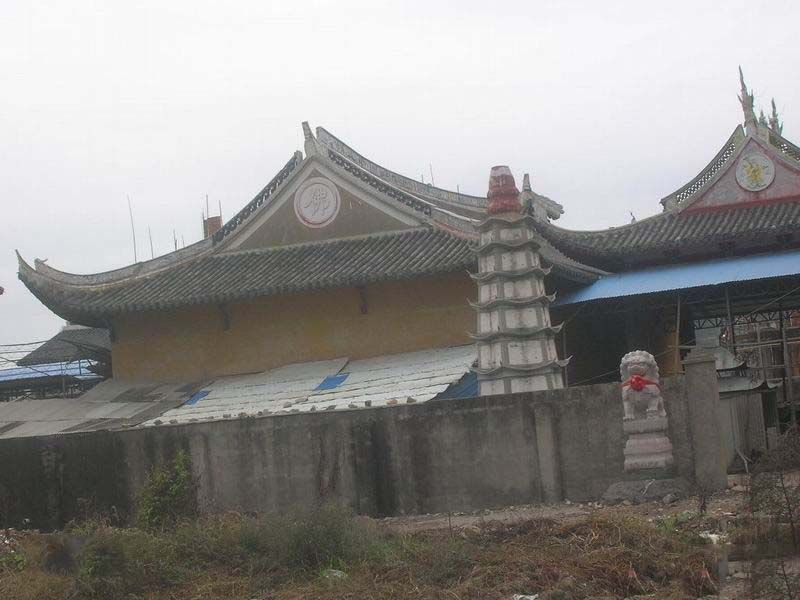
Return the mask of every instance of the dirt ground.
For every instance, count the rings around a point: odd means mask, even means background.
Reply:
[[[563,522],[567,522],[594,514],[627,515],[656,519],[688,512],[697,512],[699,508],[699,499],[695,497],[681,500],[668,505],[658,502],[650,502],[637,505],[625,505],[607,506],[600,503],[575,503],[569,502],[545,505],[525,505],[483,510],[471,513],[444,513],[387,518],[377,521],[390,528],[405,532],[449,529],[462,529],[490,522],[512,523],[529,519],[551,519]],[[746,493],[729,489],[712,497],[707,506],[707,515],[720,518],[735,518],[743,508]]]
[[[386,518],[377,522],[381,525],[395,530],[409,533],[451,529],[455,531],[469,530],[493,522],[508,524],[530,519],[550,519],[565,523],[593,515],[626,515],[655,520],[700,511],[700,500],[696,497],[689,497],[667,505],[660,502],[649,502],[636,505],[624,505],[606,506],[599,502],[581,503],[568,502],[548,505],[526,505],[479,511],[472,513],[445,513]],[[746,510],[746,489],[739,478],[731,478],[728,489],[713,496],[706,506],[706,515],[722,522],[734,520]],[[718,597],[727,600],[743,600],[747,597],[747,580],[742,572],[725,577]]]

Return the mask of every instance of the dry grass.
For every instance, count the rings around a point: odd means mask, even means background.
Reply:
[[[20,540],[19,551],[25,560],[0,568],[0,598],[47,600],[51,598],[123,598],[226,599],[377,598],[505,599],[519,593],[540,593],[541,600],[564,600],[593,597],[621,598],[639,594],[655,594],[659,598],[695,598],[714,592],[715,585],[707,574],[711,554],[697,539],[666,531],[640,519],[594,516],[565,525],[549,520],[530,520],[512,525],[493,523],[454,532],[399,534],[353,518],[328,508],[310,516],[254,519],[238,516],[187,522],[168,532],[150,533],[135,529],[124,530],[102,526],[85,528],[69,536],[31,535]],[[74,564],[67,574],[57,573],[48,557],[66,546],[74,555]],[[346,572],[346,578],[333,577],[326,571],[331,568]]]

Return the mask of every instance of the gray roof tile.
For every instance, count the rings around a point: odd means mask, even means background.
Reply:
[[[466,269],[474,263],[474,257],[468,242],[444,232],[427,228],[420,228],[393,233],[239,252],[210,254],[144,277],[133,277],[114,284],[94,285],[68,285],[42,276],[32,269],[20,268],[20,278],[33,293],[58,314],[76,322],[97,323],[114,314],[201,304],[219,303],[263,296],[416,277]]]
[[[21,263],[19,277],[42,302],[64,318],[84,324],[102,325],[106,319],[117,314],[200,304],[215,304],[265,296],[294,293],[317,289],[359,285],[383,281],[415,278],[474,268],[476,264],[472,242],[438,229],[421,227],[415,229],[328,241],[244,251],[208,254],[145,276],[130,277],[118,282],[90,285],[70,284],[55,280]],[[544,260],[553,267],[556,274],[574,281],[589,282],[597,278],[599,272],[570,259],[543,239],[540,251]]]
[[[702,212],[670,211],[620,227],[597,231],[575,231],[560,228],[548,223],[537,223],[541,234],[557,248],[578,261],[611,271],[619,271],[635,266],[673,262],[678,255],[684,260],[731,251],[753,252],[766,251],[787,245],[797,246],[800,242],[800,197],[791,201],[727,208],[723,210]],[[734,248],[724,248],[719,245],[732,243]]]

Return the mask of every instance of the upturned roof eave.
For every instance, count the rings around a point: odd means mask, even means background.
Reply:
[[[257,261],[249,264],[269,265],[281,260],[274,255],[282,253],[296,257],[311,252],[314,256],[328,255],[327,246],[333,253],[342,252],[341,259],[346,261],[348,255],[362,253],[361,247],[377,243],[383,247],[382,238],[395,245],[394,252],[407,253],[403,248],[419,247],[430,259],[419,264],[417,256],[398,256],[399,266],[390,255],[386,268],[365,265],[361,271],[315,277],[293,284],[294,275],[285,280],[262,269],[261,275],[267,283],[243,286],[237,290],[207,288],[194,283],[188,285],[189,292],[180,286],[164,295],[158,296],[168,278],[181,276],[181,271],[168,276],[162,272],[152,276],[163,282],[157,284],[140,279],[93,287],[72,285],[52,279],[34,269],[20,257],[19,278],[38,299],[56,314],[70,321],[89,326],[108,327],[110,320],[120,315],[155,310],[168,310],[199,305],[216,305],[264,297],[302,293],[310,290],[357,286],[384,282],[426,278],[475,268],[477,262],[472,250],[473,242],[456,237],[444,231],[425,226],[407,230],[287,246],[225,253],[203,259],[209,261]],[[602,272],[586,267],[575,261],[559,260],[559,256],[548,252],[543,258],[559,278],[585,285],[597,279]],[[202,272],[210,273],[214,264],[208,266],[184,265],[200,275],[193,275],[185,281],[195,282],[206,277]],[[155,286],[151,293],[146,286]],[[351,250],[343,249],[350,244]]]
[[[89,274],[77,274],[59,270],[47,265],[45,261],[35,259],[35,269],[27,264],[17,251],[18,258],[31,271],[63,284],[94,287],[104,285],[114,285],[139,278],[151,276],[219,251],[222,247],[219,243],[226,236],[212,236],[185,247],[152,259],[135,263],[113,270]],[[261,199],[262,203],[275,194],[286,179],[302,162],[302,155],[295,151],[292,157],[271,181],[240,211],[225,223],[220,231],[233,231],[261,205],[256,203]],[[286,175],[278,181],[282,173]]]

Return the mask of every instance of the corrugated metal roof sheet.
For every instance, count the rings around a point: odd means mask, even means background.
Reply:
[[[719,393],[721,394],[760,391],[765,391],[776,388],[781,384],[775,383],[771,383],[761,378],[754,379],[749,376],[727,376],[718,378]]]
[[[70,324],[52,338],[16,362],[20,366],[31,366],[63,362],[70,362],[83,359],[107,359],[110,354],[111,347],[110,334],[107,329],[89,328]]]
[[[785,252],[710,260],[696,263],[656,267],[605,276],[588,286],[557,299],[554,305],[567,305],[612,298],[661,292],[717,285],[727,283],[799,275],[800,271],[800,249]]]
[[[190,401],[144,424],[153,425],[158,421],[165,423],[178,423],[270,414],[378,406],[400,403],[427,401],[442,393],[468,373],[476,352],[473,345],[384,356],[351,362],[344,358],[327,361],[296,364],[259,374],[221,378],[205,386]]]
[[[7,369],[0,369],[0,382],[6,382],[30,379],[36,379],[44,377],[73,377],[77,379],[95,379],[100,377],[89,369],[92,363],[87,360],[80,360],[67,363],[40,364],[29,366],[15,367]]]
[[[70,432],[117,428],[134,425],[158,415],[186,400],[188,394],[175,384],[165,384],[156,387],[117,380],[108,380],[99,384],[78,398],[16,401],[0,403],[0,438],[8,438],[47,435]],[[149,401],[117,401],[122,397],[133,397],[140,387],[145,387]]]
[[[167,423],[182,423],[271,414],[341,409],[427,401],[443,393],[453,384],[460,382],[469,371],[476,355],[475,345],[436,349],[351,361],[346,358],[290,365],[262,373],[220,378],[206,385],[160,384],[106,380],[76,399],[35,400],[0,403],[0,438],[34,436]]]

